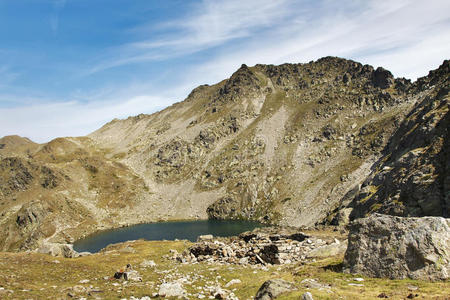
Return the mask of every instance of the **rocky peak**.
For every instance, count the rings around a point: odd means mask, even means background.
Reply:
[[[440,65],[438,69],[430,71],[427,77],[431,79],[431,80],[435,82],[445,80],[443,81],[447,80],[448,82],[449,78],[448,76],[450,73],[450,60],[444,60],[442,64]]]
[[[186,101],[191,101],[194,99],[196,99],[202,96],[205,92],[210,87],[208,84],[204,84],[197,87],[192,90],[186,99]]]
[[[218,93],[219,98],[223,100],[229,99],[234,100],[247,94],[258,91],[260,88],[260,83],[258,79],[254,73],[250,69],[247,65],[243,64],[225,83],[224,86],[219,89]]]
[[[449,89],[450,65],[450,60],[444,60],[444,62],[440,65],[438,69],[429,71],[428,75],[420,78],[416,81],[414,87],[421,91],[431,87],[440,83],[444,83],[443,88],[447,90],[447,94]]]
[[[391,72],[381,67],[379,67],[373,72],[371,80],[374,86],[382,89],[386,89],[390,87],[394,82],[394,78]]]

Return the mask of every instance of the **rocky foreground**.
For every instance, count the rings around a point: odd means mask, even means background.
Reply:
[[[99,253],[71,258],[57,257],[33,252],[19,253],[0,253],[0,297],[7,299],[114,299],[147,300],[155,298],[214,299],[256,299],[260,300],[281,299],[377,299],[381,298],[398,299],[449,299],[450,291],[449,273],[450,269],[450,221],[443,218],[404,218],[381,215],[374,215],[351,224],[349,233],[336,227],[300,231],[292,228],[262,228],[230,238],[203,236],[195,243],[184,241],[134,241],[108,246]]]

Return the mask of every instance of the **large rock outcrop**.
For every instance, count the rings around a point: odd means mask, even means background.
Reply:
[[[385,277],[393,279],[402,279],[407,278],[427,280],[441,280],[450,278],[450,220],[440,217],[408,218],[376,214],[369,217],[356,220],[350,226],[349,241],[344,260],[344,271],[374,277]]]

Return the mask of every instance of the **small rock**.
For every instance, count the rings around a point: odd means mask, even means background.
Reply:
[[[324,289],[329,289],[331,288],[330,285],[326,284],[323,284],[316,281],[318,280],[312,279],[305,279],[301,281],[301,285],[302,284],[307,288],[323,290]]]
[[[87,290],[86,289],[84,286],[77,285],[73,287],[72,286],[72,291],[75,293],[79,293],[77,294],[83,293]]]
[[[244,257],[239,259],[239,264],[244,265],[248,264],[249,263],[249,259],[248,257]]]
[[[383,292],[376,297],[380,298],[389,298],[386,293]]]
[[[228,288],[229,287],[232,285],[236,284],[240,284],[241,282],[241,280],[239,279],[232,279],[232,280],[228,282],[228,283],[224,286]]]
[[[85,251],[87,252],[78,252],[74,255],[77,257],[83,257],[92,255],[92,253],[90,252]]]
[[[301,299],[304,300],[313,300],[312,294],[309,292],[307,292],[303,294]]]
[[[213,293],[214,298],[217,299],[227,299],[227,293],[228,295],[227,291],[224,290],[219,287],[217,287]]]
[[[131,281],[142,282],[142,276],[141,278],[138,272],[134,270],[129,270],[131,271],[126,272],[126,279]]]
[[[255,297],[255,300],[267,300],[274,299],[283,293],[292,291],[297,289],[293,283],[280,279],[272,279],[274,280],[269,280],[263,283],[263,284],[258,291]]]
[[[139,265],[144,268],[151,267],[156,267],[156,263],[152,260],[145,260]]]
[[[361,282],[365,280],[362,278],[353,278],[354,282],[355,281]]]
[[[88,279],[82,279],[84,280],[80,280],[79,283],[84,284],[88,283],[91,281]]]
[[[350,283],[347,285],[352,286],[362,287],[365,285],[362,284]]]
[[[130,246],[127,246],[119,250],[120,253],[136,253],[136,250]]]
[[[183,288],[182,284],[178,282],[167,282],[169,283],[164,283],[160,285],[159,289],[158,294],[161,297],[181,297],[186,294],[186,292]]]

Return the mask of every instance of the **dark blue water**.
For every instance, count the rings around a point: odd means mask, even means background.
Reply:
[[[151,240],[163,240],[186,239],[192,241],[196,241],[199,235],[211,234],[215,236],[226,237],[231,236],[260,227],[265,226],[259,223],[247,221],[229,220],[224,221],[216,220],[207,220],[203,221],[167,222],[142,224],[115,229],[102,231],[91,235],[74,243],[74,250],[81,252],[87,251],[93,253],[97,252],[108,245],[111,244],[140,239]]]

